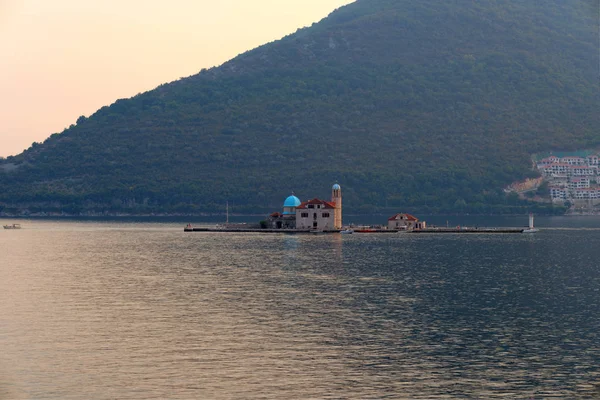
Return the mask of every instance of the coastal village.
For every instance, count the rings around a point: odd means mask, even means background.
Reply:
[[[523,196],[536,192],[545,182],[548,186],[547,198],[531,198],[535,201],[550,201],[555,204],[567,206],[573,212],[596,213],[600,204],[600,151],[583,151],[575,153],[563,153],[546,155],[533,160],[534,168],[540,173],[540,177],[514,183],[505,189],[506,193],[515,192]]]
[[[560,158],[554,155],[540,160],[537,164],[537,168],[550,183],[549,187],[551,200],[560,202],[567,200],[600,200],[600,177],[598,173],[599,161],[599,154],[594,154],[586,157],[568,156]]]
[[[565,155],[561,157],[556,155],[551,155],[541,159],[536,164],[537,168],[542,175],[543,179],[547,181],[549,190],[550,197],[553,203],[563,204],[567,202],[576,208],[593,207],[600,204],[600,176],[599,172],[600,158],[600,154],[596,153],[582,155]]]

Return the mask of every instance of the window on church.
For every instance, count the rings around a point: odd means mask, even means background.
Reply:
[[[322,217],[325,218],[329,218],[330,216],[330,214],[328,213],[322,213]]]
[[[315,207],[314,206],[313,204],[309,204],[308,207],[309,208],[311,209]]]
[[[301,217],[304,218],[308,218],[308,213],[304,212],[302,214],[301,212]]]

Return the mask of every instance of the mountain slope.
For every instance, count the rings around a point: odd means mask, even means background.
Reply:
[[[442,0],[357,0],[309,28],[246,53],[220,66],[103,108],[89,118],[80,118],[76,125],[5,161],[4,173],[0,173],[0,200],[7,206],[35,209],[158,211],[212,211],[229,199],[241,211],[276,207],[292,189],[301,197],[326,196],[331,183],[336,180],[344,186],[345,203],[350,209],[368,211],[380,208],[416,208],[432,211],[489,211],[516,210],[517,200],[504,198],[499,188],[530,173],[531,152],[588,147],[600,144],[597,0],[548,0],[530,3],[517,0],[446,1]]]

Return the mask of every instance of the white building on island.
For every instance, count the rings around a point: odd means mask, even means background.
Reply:
[[[282,213],[277,212],[270,215],[266,221],[269,228],[276,229],[319,230],[328,231],[342,229],[342,195],[341,186],[337,183],[332,186],[332,192],[331,201],[327,201],[316,198],[303,202],[293,194],[285,200]]]
[[[388,219],[388,224],[387,228],[390,230],[407,230],[411,231],[415,229],[426,229],[426,221],[421,221],[413,215],[405,213],[399,213],[389,218]]]

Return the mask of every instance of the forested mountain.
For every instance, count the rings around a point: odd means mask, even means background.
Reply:
[[[364,212],[391,210],[487,212],[525,211],[529,206],[503,194],[501,187],[532,174],[531,153],[593,147],[600,144],[600,120],[598,0],[360,0],[339,9],[317,24],[241,55],[224,64],[102,108],[88,118],[80,117],[76,124],[0,164],[0,208],[37,210],[149,212],[209,212],[222,210],[227,199],[239,213],[277,209],[292,190],[301,198],[326,197],[334,180],[343,185],[345,210]]]

